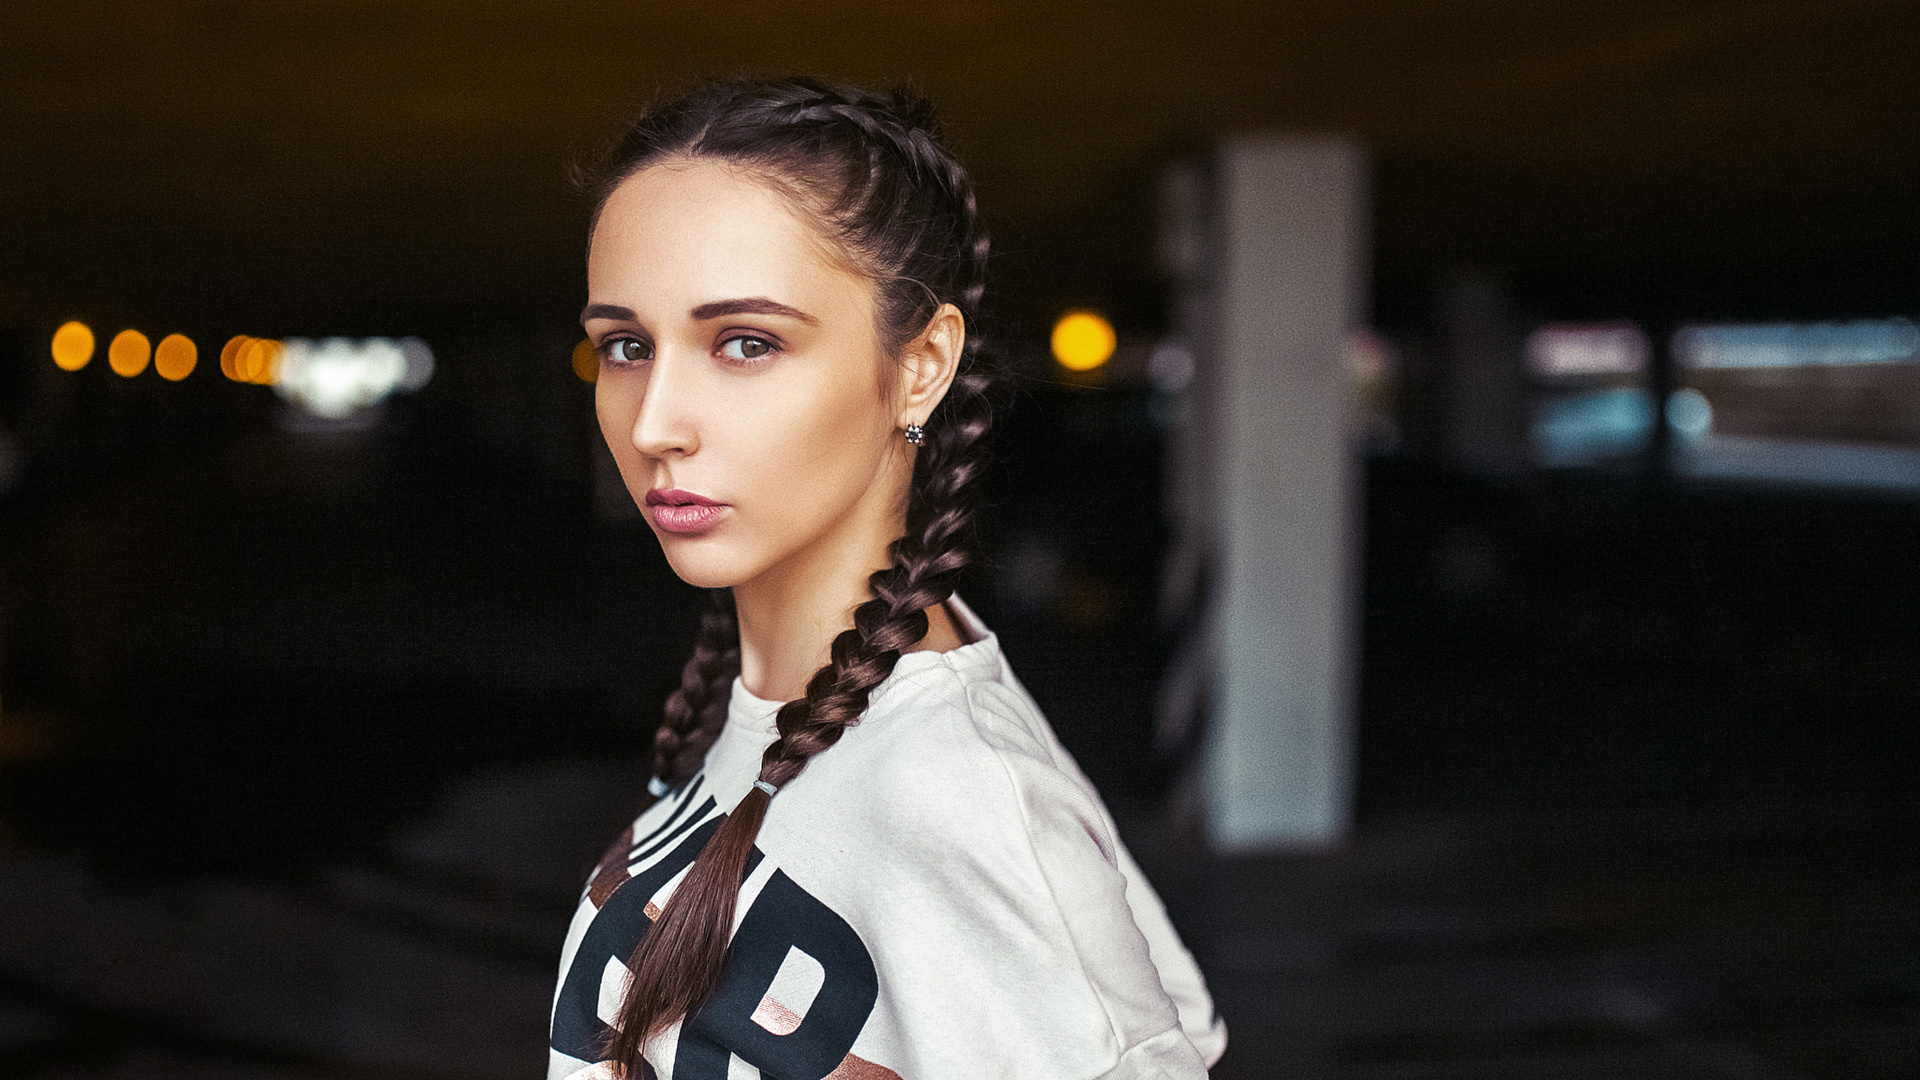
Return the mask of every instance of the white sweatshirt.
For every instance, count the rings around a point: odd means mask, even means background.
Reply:
[[[1225,1034],[1197,967],[1169,923],[1161,903],[1118,838],[1111,816],[1007,665],[992,634],[957,599],[951,605],[973,641],[950,652],[909,652],[871,696],[865,716],[773,798],[743,885],[723,983],[690,1026],[676,1023],[646,1047],[646,1061],[660,1080],[820,1080],[941,1080],[1201,1077],[1224,1050]],[[735,681],[727,723],[699,775],[642,812],[583,895],[565,944],[554,1005],[549,1079],[611,1076],[601,1052],[625,991],[627,957],[704,842],[754,781],[780,703],[754,697]]]

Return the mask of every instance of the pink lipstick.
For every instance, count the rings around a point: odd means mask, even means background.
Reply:
[[[645,498],[646,511],[656,527],[666,532],[688,534],[703,532],[716,522],[728,506],[693,493],[677,489],[652,489],[647,492]]]

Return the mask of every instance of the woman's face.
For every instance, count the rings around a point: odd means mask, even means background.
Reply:
[[[676,573],[698,587],[728,587],[784,578],[798,585],[857,554],[863,565],[884,557],[884,544],[899,533],[911,464],[899,435],[893,364],[875,333],[873,284],[837,262],[814,229],[781,195],[739,169],[708,161],[651,166],[622,183],[606,201],[592,237],[584,327],[601,356],[595,403],[602,431],[630,493],[641,506]]]

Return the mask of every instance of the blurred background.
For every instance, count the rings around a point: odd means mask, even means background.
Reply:
[[[1900,1078],[1920,1072],[1920,738],[1920,10],[1895,0],[1171,4],[305,2],[10,5],[0,16],[0,1007],[0,1076],[506,1078],[540,1071],[559,940],[588,867],[639,803],[650,731],[691,639],[696,597],[672,576],[596,441],[589,368],[575,362],[587,205],[566,179],[652,91],[712,73],[805,71],[874,84],[911,82],[942,106],[996,238],[987,331],[1021,376],[987,524],[988,558],[965,589],[1115,811],[1211,979],[1232,1036],[1215,1076]],[[1235,253],[1296,226],[1292,188],[1339,224],[1318,251],[1337,276],[1266,294]],[[1320,453],[1243,506],[1221,478],[1275,437]],[[1289,568],[1289,543],[1330,552],[1305,600],[1290,576],[1235,576],[1244,536]],[[1234,332],[1292,304],[1327,333],[1269,355]],[[1304,759],[1227,753],[1240,730],[1312,733]],[[1259,648],[1305,625],[1333,651],[1259,669]],[[1314,804],[1246,827],[1229,810],[1289,794],[1306,767]],[[1251,646],[1234,650],[1232,604],[1278,594]],[[1259,516],[1309,485],[1329,496],[1299,520]],[[1326,184],[1273,164],[1334,162]],[[1264,394],[1299,417],[1240,415]]]

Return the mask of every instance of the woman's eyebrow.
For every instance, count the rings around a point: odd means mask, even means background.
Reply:
[[[602,303],[591,303],[584,308],[580,317],[582,323],[595,319],[611,319],[631,322],[636,320],[635,313],[631,309],[615,305]]]
[[[783,316],[816,326],[820,323],[816,318],[799,310],[764,297],[715,301],[696,306],[691,312],[692,318],[698,322],[725,316],[745,314]]]

